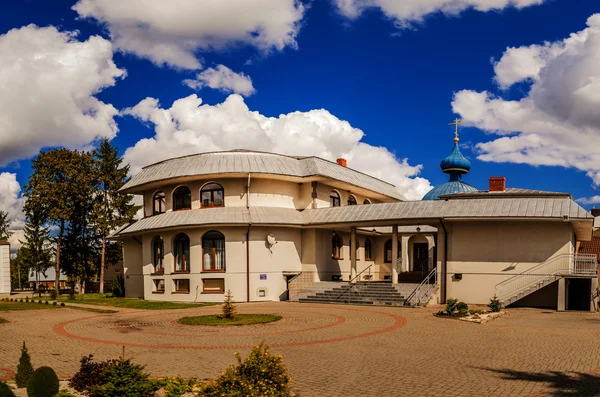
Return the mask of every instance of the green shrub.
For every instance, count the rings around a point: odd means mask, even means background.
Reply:
[[[473,309],[469,310],[469,313],[473,315],[480,315],[485,313],[484,310],[478,309]]]
[[[224,303],[222,307],[222,318],[227,319],[234,319],[236,314],[236,309],[234,303],[233,305],[233,300],[232,295],[230,290],[228,290],[225,297]]]
[[[18,301],[21,303],[25,302],[24,301],[22,298]]]
[[[456,304],[456,310],[458,311],[459,315],[464,315],[468,314],[469,310],[469,308],[467,304],[461,301]]]
[[[17,387],[22,388],[26,387],[29,380],[31,376],[34,371],[33,367],[31,363],[31,359],[25,344],[25,341],[23,341],[23,345],[21,351],[21,356],[17,367],[17,371],[15,377]]]
[[[289,385],[290,378],[287,374],[287,369],[283,364],[281,356],[270,354],[268,346],[261,345],[254,346],[248,358],[244,360],[236,352],[237,365],[230,365],[226,371],[216,379],[204,387],[202,396],[211,397],[224,396],[235,397],[239,396],[256,397],[261,396],[282,397],[286,397],[290,396]]]
[[[84,356],[80,361],[80,370],[73,376],[69,382],[70,386],[79,392],[83,392],[88,390],[95,386],[100,384],[101,379],[100,379],[102,372],[109,362],[93,362],[93,354],[88,356]]]
[[[448,298],[444,311],[446,315],[450,316],[454,315],[457,311],[457,307],[456,307],[458,303],[458,299],[454,299],[450,298],[449,300]]]
[[[120,359],[109,361],[100,374],[98,384],[91,387],[88,391],[89,397],[122,397],[126,396],[135,397],[144,397],[149,396],[155,391],[159,389],[160,385],[158,381],[149,379],[148,374],[144,373],[144,366],[134,364],[129,360]]]
[[[124,297],[125,295],[125,291],[124,280],[123,276],[119,274],[120,275],[115,275],[114,279],[113,277],[111,288],[113,297]]]
[[[57,376],[53,369],[49,367],[40,367],[33,372],[27,384],[27,393],[28,397],[52,397],[59,392],[59,381]]]
[[[494,296],[491,300],[490,298],[490,304],[489,302],[488,306],[492,312],[500,312],[502,307],[502,303],[501,302],[497,297],[495,294]]]
[[[59,391],[54,397],[76,397],[73,394],[68,391],[63,389],[64,390]]]
[[[4,382],[0,381],[0,397],[15,397],[15,395],[9,386]]]
[[[167,397],[179,397],[186,393],[191,393],[198,389],[200,385],[197,379],[194,378],[187,380],[179,376],[177,377],[169,377],[158,381],[161,387],[166,393]]]
[[[52,300],[56,300],[58,296],[58,294],[57,290],[53,288],[54,289],[50,289],[49,295],[50,293],[50,297]]]
[[[57,302],[55,300],[53,303],[54,306],[57,306]]]
[[[28,303],[29,303],[28,295],[27,297],[26,295],[25,302]]]
[[[60,305],[61,307],[65,307],[65,303],[63,302],[61,302]]]

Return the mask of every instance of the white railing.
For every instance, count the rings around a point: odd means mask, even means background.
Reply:
[[[417,306],[421,306],[428,303],[431,296],[437,287],[437,269],[434,267],[424,280],[418,285],[415,289],[407,298],[404,304],[407,305]]]
[[[597,257],[592,254],[561,254],[539,264],[496,285],[496,295],[499,300],[503,301],[516,295],[549,278],[556,277],[563,275],[590,275],[592,276],[597,274]]]

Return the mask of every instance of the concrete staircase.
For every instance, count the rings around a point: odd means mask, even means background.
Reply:
[[[299,298],[299,302],[308,303],[327,303],[348,304],[361,305],[404,306],[405,296],[399,292],[398,288],[390,283],[378,282],[360,282],[353,284],[337,282],[335,286],[330,285],[333,283],[316,283],[311,288],[311,290],[303,291]]]
[[[501,300],[503,308],[505,307],[549,285],[553,283],[558,280],[561,276],[548,276],[540,279],[526,288],[519,291],[507,298]]]

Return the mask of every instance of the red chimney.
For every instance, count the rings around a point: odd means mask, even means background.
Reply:
[[[498,192],[505,191],[506,189],[506,178],[504,177],[490,177],[489,180],[489,191],[492,192]]]
[[[345,167],[347,166],[347,160],[343,158],[338,158],[336,161],[338,165]]]

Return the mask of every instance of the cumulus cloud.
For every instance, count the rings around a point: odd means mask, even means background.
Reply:
[[[201,99],[195,95],[176,100],[169,109],[161,108],[157,99],[147,98],[123,112],[155,126],[155,136],[141,140],[126,150],[124,158],[132,167],[132,173],[137,173],[143,166],[178,155],[243,148],[293,155],[314,155],[331,160],[341,157],[347,158],[350,167],[395,184],[408,199],[419,199],[432,188],[427,180],[419,176],[421,165],[411,166],[406,159],[398,159],[384,147],[372,146],[360,140],[365,136],[361,130],[353,127],[346,121],[339,119],[324,109],[283,114],[278,117],[268,117],[250,110],[240,95],[232,94],[222,103],[215,105],[203,105]]]
[[[519,100],[508,100],[488,91],[479,92],[463,90],[455,94],[452,104],[453,110],[461,116],[465,122],[496,136],[493,140],[477,144],[478,159],[489,161],[573,167],[586,172],[596,184],[600,184],[600,128],[600,59],[600,14],[595,14],[588,19],[586,29],[572,34],[567,38],[559,42],[508,49],[495,67],[496,73],[495,78],[503,90],[520,81],[530,81],[529,92]]]
[[[0,97],[0,166],[18,159],[32,156],[42,147],[57,146],[80,147],[100,137],[113,138],[118,130],[113,118],[118,112],[112,105],[101,102],[93,96],[106,87],[114,85],[116,80],[123,77],[125,73],[112,62],[112,44],[101,37],[93,36],[83,42],[77,41],[74,32],[60,32],[54,27],[42,28],[32,25],[14,29],[0,36],[0,86],[2,90]]]
[[[195,79],[184,80],[184,84],[188,85],[191,88],[198,90],[204,87],[208,87],[219,90],[226,93],[236,93],[245,96],[251,96],[255,91],[251,78],[243,73],[237,73],[221,64],[214,68],[209,68],[198,74]]]
[[[362,14],[365,10],[373,8],[378,8],[400,28],[410,28],[415,22],[419,23],[423,21],[425,17],[431,14],[440,12],[449,15],[457,15],[468,9],[474,9],[478,11],[485,12],[497,10],[501,10],[508,7],[523,8],[528,6],[542,4],[545,0],[400,0],[332,0],[342,15],[352,19],[356,18]]]
[[[25,200],[21,195],[21,187],[16,178],[16,174],[7,172],[2,172],[0,175],[0,209],[8,214],[8,219],[10,222],[10,229],[14,230],[23,229],[25,217],[23,211],[23,207]]]
[[[583,197],[576,200],[578,202],[584,205],[587,205],[600,204],[600,195],[594,195],[596,196],[587,197]]]
[[[201,63],[195,54],[199,51],[221,49],[238,44],[248,44],[264,52],[296,46],[296,38],[304,12],[304,6],[298,0],[201,0],[174,0],[168,1],[128,0],[124,1],[104,0],[80,0],[72,7],[81,17],[95,19],[106,26],[114,43],[119,49],[150,60],[159,65],[169,65],[186,69],[201,69]]]

